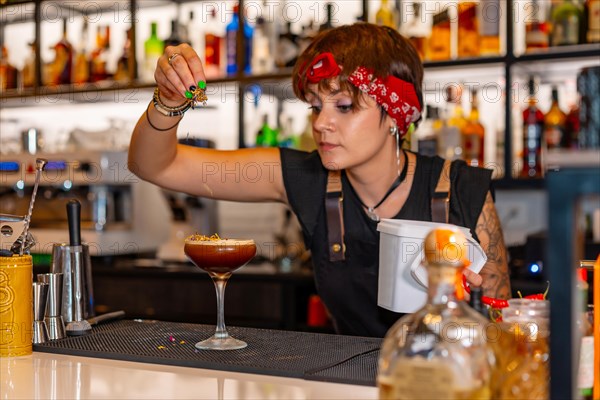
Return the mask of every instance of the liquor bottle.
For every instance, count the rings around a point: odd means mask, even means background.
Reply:
[[[29,43],[30,50],[25,62],[22,72],[22,84],[24,88],[30,88],[35,86],[35,73],[36,69],[35,62],[36,57],[35,50],[35,42]]]
[[[533,0],[529,3],[527,3],[525,11],[527,16],[525,21],[526,25],[525,43],[527,52],[548,48],[549,44],[550,31],[550,27],[545,17],[545,1]]]
[[[205,73],[207,77],[213,77],[218,76],[221,72],[221,50],[223,41],[222,36],[218,34],[220,24],[217,18],[217,8],[213,7],[209,15],[209,18],[205,26],[206,32],[204,36],[204,56],[205,58],[204,63]]]
[[[428,294],[426,304],[414,313],[406,315],[398,320],[387,333],[382,344],[378,365],[377,383],[380,399],[490,399],[492,394],[491,380],[495,366],[495,351],[486,341],[486,329],[489,324],[488,320],[471,308],[464,299],[464,290],[462,284],[462,271],[468,265],[466,239],[460,231],[446,228],[437,228],[425,237],[425,265],[428,277]]]
[[[439,108],[427,104],[425,117],[416,131],[416,135],[417,149],[418,153],[427,156],[436,156],[438,153],[438,138],[439,132],[442,126],[442,123],[439,117]]]
[[[478,93],[476,89],[472,89],[471,94],[471,111],[466,123],[463,128],[462,132],[463,136],[463,148],[464,158],[468,165],[483,167],[484,163],[484,139],[485,129],[479,120],[478,101]]]
[[[593,321],[593,305],[589,304],[589,293],[589,285],[587,281],[588,278],[586,269],[580,268],[576,285],[579,296],[581,311],[577,320],[578,333],[581,338],[581,345],[579,349],[578,387],[583,399],[593,399],[594,373],[594,341],[600,339],[594,337]]]
[[[333,23],[333,9],[334,5],[331,3],[327,3],[326,6],[326,21],[322,24],[321,24],[319,28],[319,32],[320,32],[334,28]]]
[[[381,0],[380,6],[377,12],[376,11],[376,16],[375,21],[377,25],[387,26],[396,29],[396,19],[394,16],[394,14],[390,8],[388,0]]]
[[[303,26],[302,30],[300,34],[297,39],[298,47],[298,54],[301,54],[311,43],[318,32],[315,27],[314,19],[311,19],[307,25]]]
[[[432,61],[441,61],[450,59],[451,55],[451,39],[450,18],[448,9],[445,9],[434,16],[433,19],[432,31],[428,41],[426,55],[426,59]]]
[[[544,122],[544,115],[537,106],[537,99],[535,95],[535,82],[533,77],[530,77],[528,84],[529,88],[529,94],[528,105],[523,112],[523,168],[521,174],[522,177],[533,178],[538,178],[543,176],[542,161],[542,151]]]
[[[268,116],[266,113],[263,117],[263,123],[257,134],[256,141],[256,147],[274,147],[278,146],[278,133],[277,129],[271,128],[268,123]]]
[[[197,35],[195,31],[196,26],[195,19],[194,21],[195,16],[194,11],[190,11],[188,15],[188,19],[186,23],[179,25],[179,34],[182,42],[189,44],[192,48],[197,49],[197,44],[195,39]]]
[[[54,46],[55,54],[55,59],[53,63],[54,78],[53,81],[54,84],[70,84],[72,78],[73,56],[73,48],[67,38],[67,21],[65,17],[63,20],[63,35],[60,41]]]
[[[280,35],[277,47],[277,54],[275,61],[277,67],[281,68],[294,66],[297,60],[299,52],[298,36],[291,31],[291,21],[288,21],[286,25],[286,30]]]
[[[74,64],[73,79],[73,83],[78,84],[82,84],[88,82],[90,78],[90,60],[87,52],[86,45],[88,41],[88,18],[84,18],[84,21],[82,27],[81,36],[80,40],[76,54]]]
[[[551,149],[563,147],[568,147],[565,145],[567,140],[565,132],[566,116],[564,112],[559,108],[558,90],[556,87],[552,87],[552,103],[549,110],[544,117],[544,135],[547,148]]]
[[[8,51],[6,47],[2,44],[1,48],[0,67],[0,92],[3,92],[9,89],[17,89],[17,82],[18,70],[9,62],[8,57]]]
[[[480,56],[490,56],[500,54],[500,25],[501,15],[500,0],[482,0],[478,6],[479,33],[480,43]]]
[[[239,26],[239,5],[235,5],[231,21],[226,25],[226,38],[227,60],[226,70],[227,74],[235,74],[238,72],[237,57],[237,34]],[[244,73],[251,73],[252,43],[253,30],[245,17],[243,17],[244,56]]]
[[[179,25],[178,20],[174,19],[175,20],[171,20],[171,32],[169,36],[164,41],[164,45],[165,47],[170,46],[176,46],[182,43],[181,37],[179,35]]]
[[[587,43],[600,43],[600,0],[587,0],[585,4],[587,13],[587,30],[586,35]]]
[[[580,126],[580,110],[579,105],[573,104],[570,109],[568,113],[566,118],[565,131],[565,135],[567,139],[565,141],[565,147],[573,149],[577,149],[578,147]]]
[[[260,15],[256,20],[256,24],[254,29],[252,49],[252,72],[255,74],[263,74],[271,72],[274,66],[274,60],[270,50],[270,44],[266,29],[265,19]]]
[[[480,53],[479,46],[479,29],[477,15],[477,3],[470,1],[463,1],[458,4],[458,57],[462,58],[469,57],[478,57]]]
[[[413,17],[409,23],[402,26],[401,29],[401,33],[410,40],[422,59],[423,60],[425,56],[425,47],[427,38],[429,35],[431,30],[421,12],[422,7],[422,3],[416,1],[412,4],[413,10]]]
[[[439,136],[439,155],[444,158],[450,160],[463,159],[462,138],[462,130],[466,123],[463,113],[461,102],[462,87],[458,86],[449,86],[446,90],[447,110],[446,108],[445,116]]]
[[[96,39],[96,47],[92,52],[90,56],[90,82],[97,82],[110,78],[107,67],[107,61],[110,45],[110,26],[106,26],[100,26],[98,29]]]
[[[132,78],[130,72],[132,70],[131,47],[131,29],[128,29],[126,33],[126,39],[122,54],[119,58],[117,64],[117,69],[114,75],[114,80],[124,82],[129,80]]]
[[[580,24],[582,16],[582,9],[571,0],[564,0],[553,8],[551,16],[552,24],[551,46],[574,45],[579,44],[580,30]]]
[[[152,81],[154,78],[154,72],[156,68],[158,60],[162,55],[164,50],[164,44],[162,40],[157,37],[157,22],[151,22],[151,33],[148,39],[144,43],[144,53],[145,57],[141,77],[146,81]]]

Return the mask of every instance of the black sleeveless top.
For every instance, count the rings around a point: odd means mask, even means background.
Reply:
[[[306,247],[311,250],[317,291],[333,317],[335,327],[338,334],[383,337],[392,324],[402,315],[377,306],[378,269],[379,265],[379,233],[376,229],[378,224],[369,218],[360,204],[345,174],[341,174],[344,199],[344,221],[346,252],[344,261],[329,262],[325,201],[327,173],[316,150],[311,153],[281,148],[281,158],[284,184],[290,206],[301,224]],[[451,180],[450,223],[469,228],[476,241],[475,228],[491,183],[491,171],[482,168],[468,167],[464,161],[454,161],[451,166],[450,175]],[[413,183],[405,204],[394,218],[412,220],[431,221],[431,199],[444,163],[441,157],[428,157],[416,154],[417,161]]]

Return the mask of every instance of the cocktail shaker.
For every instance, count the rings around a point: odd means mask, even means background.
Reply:
[[[54,244],[52,257],[51,272],[63,274],[61,315],[68,328],[68,324],[74,321],[81,321],[94,316],[94,309],[92,276],[91,259],[88,244],[81,244],[80,227],[80,203],[76,200],[71,200],[67,205],[67,213],[69,225],[70,244],[58,243]]]

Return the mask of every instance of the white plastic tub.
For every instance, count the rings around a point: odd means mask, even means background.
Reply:
[[[478,273],[488,259],[480,245],[473,239],[469,229],[452,225],[420,221],[388,219],[382,219],[377,228],[380,233],[380,247],[378,293],[378,306],[397,312],[406,313],[414,312],[425,304],[427,297],[427,273],[425,267],[421,264],[424,257],[423,243],[425,238],[430,231],[438,227],[447,227],[462,230],[469,242],[467,246],[469,252],[468,257],[471,262],[469,269]]]

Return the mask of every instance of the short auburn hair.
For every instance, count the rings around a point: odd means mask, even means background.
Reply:
[[[337,64],[344,68],[338,77],[340,89],[349,92],[354,102],[358,103],[362,94],[358,88],[348,81],[348,76],[360,66],[373,70],[375,76],[383,79],[391,75],[410,83],[413,85],[422,109],[423,107],[422,84],[424,72],[422,63],[416,50],[410,41],[391,28],[363,22],[359,22],[351,25],[344,25],[319,33],[299,57],[293,69],[293,88],[295,95],[301,100],[307,103],[306,92],[308,83],[307,78],[308,67],[318,54],[331,52]],[[331,79],[322,79],[319,83],[319,89],[324,90],[331,89]]]

